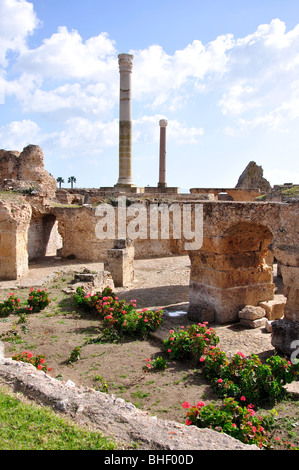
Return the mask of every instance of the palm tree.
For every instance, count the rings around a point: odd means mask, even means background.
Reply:
[[[71,187],[73,190],[73,183],[76,183],[76,178],[73,176],[72,176],[68,178],[68,183],[71,183]]]
[[[59,188],[61,188],[61,184],[64,183],[64,179],[62,177],[58,177],[56,181],[59,183]]]

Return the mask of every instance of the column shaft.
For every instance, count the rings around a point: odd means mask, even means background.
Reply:
[[[131,89],[131,78],[133,62],[133,56],[129,54],[121,54],[118,56],[119,60],[120,82],[120,98],[119,121],[119,177],[117,185],[133,185],[132,178],[132,166],[131,162],[132,158],[132,112]]]
[[[165,187],[167,186],[166,181],[166,127],[168,123],[166,119],[162,119],[159,123],[160,127],[160,148],[159,169],[159,180],[158,187]]]

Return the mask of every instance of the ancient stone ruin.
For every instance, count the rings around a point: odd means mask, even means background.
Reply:
[[[264,178],[262,168],[251,161],[240,177],[235,188],[191,188],[189,194],[181,194],[178,188],[167,187],[166,168],[166,131],[167,119],[160,123],[160,169],[157,187],[138,188],[133,183],[131,167],[132,140],[131,123],[131,78],[133,57],[122,53],[119,58],[120,76],[119,180],[114,186],[94,189],[57,189],[55,179],[44,169],[42,149],[37,145],[29,145],[21,151],[0,150],[0,182],[2,193],[0,204],[0,280],[18,279],[28,273],[30,260],[50,256],[70,257],[86,261],[104,261],[119,285],[125,285],[134,275],[134,259],[179,255],[189,255],[191,261],[189,310],[188,316],[191,321],[205,321],[222,323],[242,321],[254,328],[265,320],[257,322],[265,317],[272,321],[273,345],[281,352],[291,354],[292,342],[298,339],[299,309],[299,253],[298,198],[285,196],[283,200],[270,197],[273,190]],[[150,218],[153,202],[170,213],[174,204],[181,218],[184,211],[191,207],[194,220],[196,207],[202,207],[203,227],[202,245],[197,249],[186,249],[186,237],[176,237],[173,223],[174,215],[170,216],[169,237],[151,236]],[[136,203],[142,206],[146,221],[146,226],[143,236],[121,245],[127,237],[118,235],[121,226],[125,233],[134,218],[130,211]],[[115,237],[101,238],[96,236],[99,219],[99,208],[104,204],[109,205],[115,224]],[[284,288],[283,296],[277,297],[273,280],[273,261],[277,264]],[[128,204],[124,228],[119,218],[118,197],[125,197]]]

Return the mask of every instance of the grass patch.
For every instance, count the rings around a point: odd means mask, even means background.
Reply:
[[[98,432],[93,432],[75,425],[68,419],[62,418],[50,409],[42,407],[33,403],[27,403],[20,399],[14,396],[4,388],[0,388],[0,450],[112,450],[116,448],[115,442],[104,437]]]

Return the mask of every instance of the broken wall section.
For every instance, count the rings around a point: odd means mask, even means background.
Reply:
[[[33,190],[50,198],[55,198],[57,184],[55,178],[50,175],[44,168],[44,158],[43,153],[40,147],[36,145],[30,145],[25,147],[21,153],[17,151],[12,151],[0,150],[0,184],[3,189],[22,190],[24,191]]]
[[[31,217],[32,211],[30,204],[22,202],[18,203],[7,203],[0,201],[0,280],[15,280],[27,274],[28,270],[28,252],[27,248],[28,238],[28,229]]]

